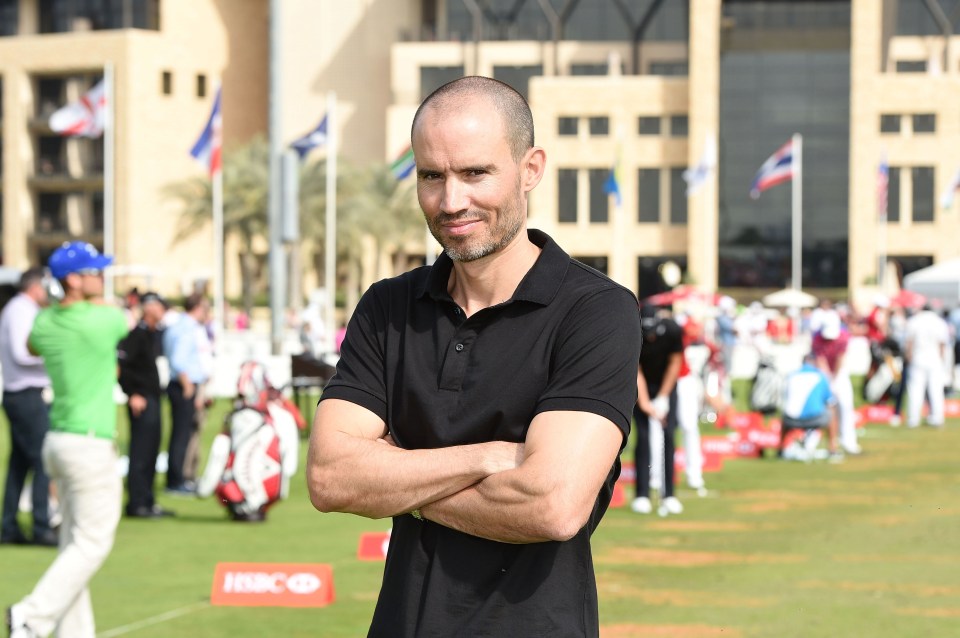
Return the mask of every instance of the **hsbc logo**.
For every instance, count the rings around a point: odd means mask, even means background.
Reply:
[[[281,572],[228,572],[224,574],[223,591],[229,594],[281,594],[288,592],[299,595],[309,595],[320,589],[322,582],[320,578],[314,574],[305,572],[298,572],[289,575]]]
[[[334,602],[334,585],[331,565],[306,563],[218,563],[215,570],[211,592],[211,603],[215,605],[296,607],[318,607]]]

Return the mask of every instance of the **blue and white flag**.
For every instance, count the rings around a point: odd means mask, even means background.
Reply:
[[[699,163],[695,166],[684,171],[683,178],[687,183],[686,195],[689,197],[693,195],[704,185],[717,164],[717,150],[715,137],[711,134],[706,137],[704,150]]]
[[[300,160],[302,161],[310,151],[317,147],[326,145],[327,139],[327,115],[325,114],[321,121],[313,130],[291,143],[290,147],[297,151]]]
[[[960,188],[960,170],[958,170],[951,181],[946,188],[940,198],[940,202],[943,209],[948,209],[952,208],[955,194]]]

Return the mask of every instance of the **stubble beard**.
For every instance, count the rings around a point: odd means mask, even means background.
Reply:
[[[500,251],[516,238],[523,226],[524,216],[517,202],[509,208],[501,210],[496,225],[488,229],[479,237],[452,238],[443,234],[443,224],[461,220],[480,220],[486,222],[490,219],[489,213],[482,211],[469,211],[457,214],[449,214],[441,213],[432,219],[425,217],[432,236],[436,239],[450,259],[456,262],[466,263],[478,260]]]

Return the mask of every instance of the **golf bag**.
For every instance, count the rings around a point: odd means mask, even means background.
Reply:
[[[881,343],[874,342],[870,344],[871,362],[865,378],[862,391],[864,400],[868,403],[875,404],[885,401],[898,395],[902,376],[902,365],[897,344],[891,340],[887,340]]]
[[[750,402],[751,410],[767,415],[779,411],[783,392],[783,379],[774,366],[772,361],[767,357],[762,357],[759,362],[757,372],[754,378],[750,395]]]
[[[204,497],[215,493],[234,519],[240,521],[264,521],[267,508],[288,495],[290,477],[297,473],[299,437],[296,415],[289,410],[284,402],[277,399],[278,394],[268,381],[262,365],[255,362],[248,362],[242,365],[238,391],[238,407],[225,417],[224,431],[216,436],[212,444],[206,468],[198,484],[198,495]]]

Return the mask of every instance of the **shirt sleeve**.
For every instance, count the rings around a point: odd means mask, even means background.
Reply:
[[[385,372],[384,338],[386,321],[386,312],[378,296],[378,286],[373,286],[363,295],[348,324],[335,374],[325,388],[320,400],[333,398],[345,400],[370,410],[385,422],[387,421],[387,406]]]
[[[9,338],[11,339],[11,352],[13,360],[20,366],[42,368],[43,364],[42,357],[32,355],[28,348],[28,341],[30,337],[35,320],[36,314],[29,316],[26,315],[20,316],[15,315],[11,317]]]
[[[557,411],[577,411],[590,412],[608,419],[621,429],[625,441],[629,432],[633,406],[637,399],[637,386],[636,382],[642,337],[638,304],[635,298],[625,289],[610,288],[583,299],[571,311],[565,320],[554,350],[550,380],[537,406],[536,412]]]

